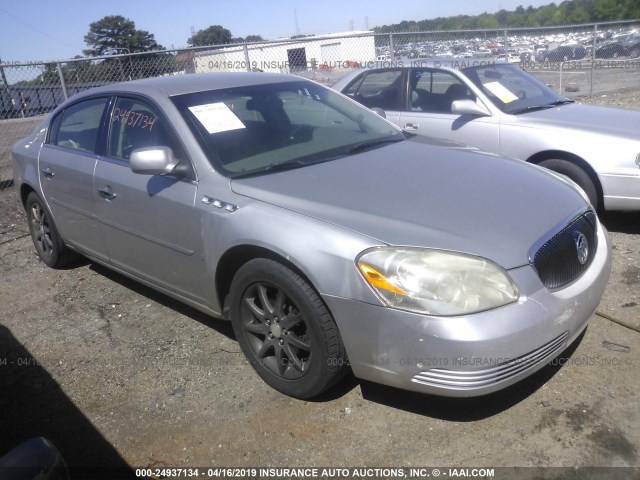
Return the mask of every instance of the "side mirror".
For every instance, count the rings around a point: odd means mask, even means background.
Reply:
[[[154,175],[172,174],[179,161],[175,158],[171,148],[164,146],[154,146],[152,147],[139,148],[132,151],[130,156],[129,163],[130,168],[135,174]]]
[[[475,101],[468,99],[464,99],[462,100],[456,100],[452,102],[451,111],[453,113],[464,115],[487,116],[491,116],[490,112],[482,106],[478,105]]]
[[[41,437],[30,439],[19,445],[9,452],[0,457],[0,478],[22,479],[63,480],[69,480],[70,478],[68,470],[64,460],[54,445],[48,439]]]
[[[386,115],[384,110],[378,107],[374,107],[370,109],[370,110],[383,118],[387,119],[386,118]]]

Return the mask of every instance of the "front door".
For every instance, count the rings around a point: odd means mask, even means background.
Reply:
[[[405,130],[422,135],[433,137],[442,138],[463,144],[472,145],[488,152],[499,152],[499,118],[492,116],[462,115],[453,113],[451,109],[453,101],[465,99],[478,101],[472,91],[461,79],[449,72],[429,69],[411,69],[409,80],[409,92],[407,106],[400,114],[398,125]]]
[[[96,166],[94,179],[97,210],[104,227],[106,245],[110,261],[113,265],[134,275],[199,303],[204,303],[207,291],[214,287],[207,281],[202,241],[202,210],[195,207],[197,184],[194,178],[180,178],[169,175],[145,175],[133,173],[129,167],[129,159],[132,151],[138,148],[156,146],[166,146],[171,148],[176,156],[184,162],[189,162],[165,121],[159,114],[156,107],[143,100],[131,98],[118,98],[111,114],[106,158],[100,158]]]

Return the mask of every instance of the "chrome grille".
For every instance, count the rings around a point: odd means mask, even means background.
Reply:
[[[588,212],[576,218],[576,219],[546,242],[534,255],[533,264],[541,280],[546,287],[551,290],[562,288],[577,279],[589,266],[595,254],[597,248],[596,217],[593,212]],[[576,242],[582,234],[588,243],[588,253],[585,263],[580,263],[579,254]]]
[[[568,331],[532,352],[489,368],[477,370],[465,370],[431,369],[417,374],[412,377],[413,382],[431,386],[461,390],[470,390],[489,386],[509,379],[536,366],[549,361],[554,357],[564,348],[568,335]],[[491,359],[485,358],[472,359],[481,363],[491,363]],[[466,359],[456,359],[461,361]]]

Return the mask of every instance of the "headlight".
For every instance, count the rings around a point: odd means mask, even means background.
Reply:
[[[506,271],[496,264],[484,258],[446,251],[407,247],[378,247],[363,252],[356,261],[358,267],[365,279],[386,304],[394,308],[424,314],[439,316],[450,316],[470,314],[495,308],[514,302],[518,299],[518,290]]]

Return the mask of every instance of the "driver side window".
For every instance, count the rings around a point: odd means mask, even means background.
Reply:
[[[128,162],[132,151],[139,148],[158,146],[166,146],[171,148],[176,156],[180,156],[176,147],[162,121],[156,113],[155,108],[140,100],[127,98],[118,98],[111,115],[107,153],[109,157]]]
[[[474,100],[475,97],[468,87],[455,76],[447,72],[432,70],[417,70],[412,73],[412,84],[410,102],[410,107],[411,111],[435,113],[451,113],[451,107],[453,102],[457,100],[468,99]]]

